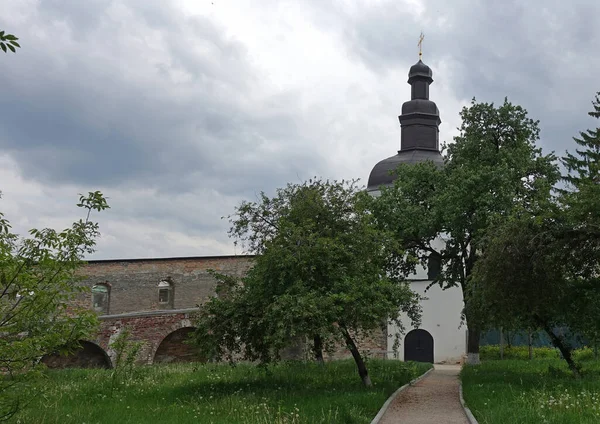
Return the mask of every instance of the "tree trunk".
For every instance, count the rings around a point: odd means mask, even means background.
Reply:
[[[503,329],[504,328],[500,327],[500,331],[499,350],[500,359],[502,360],[504,355],[503,356],[504,350],[504,334]]]
[[[319,334],[315,334],[314,337],[313,351],[315,358],[315,359],[319,365],[324,365],[323,351],[323,347],[322,340]]]
[[[572,348],[560,337],[556,335],[549,325],[543,323],[542,327],[551,339],[553,345],[558,348],[573,374],[577,379],[581,378],[581,374],[579,368],[573,359],[572,354]]]
[[[533,353],[532,338],[532,334],[531,329],[528,329],[528,356],[529,360],[532,360],[533,358]]]
[[[466,363],[470,365],[480,365],[480,342],[481,330],[471,315],[469,304],[469,292],[464,281],[460,283],[463,294],[465,309],[464,307],[466,326],[467,324],[467,356]],[[469,258],[466,264],[465,273],[465,277],[467,280],[473,268],[476,258],[475,250],[471,250],[469,253]]]
[[[354,341],[348,331],[344,326],[340,325],[340,328],[346,344],[348,348],[351,352],[356,364],[359,375],[365,387],[371,387],[371,382],[366,365]]]
[[[479,349],[480,336],[480,332],[479,328],[474,325],[469,324],[467,319],[468,330],[467,351],[467,364],[474,365],[480,364]]]

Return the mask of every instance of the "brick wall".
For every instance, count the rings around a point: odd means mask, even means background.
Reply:
[[[387,328],[375,330],[366,334],[362,334],[357,337],[353,334],[354,340],[359,350],[365,357],[381,359],[386,359],[387,337]],[[308,340],[296,339],[291,345],[280,352],[281,358],[285,360],[294,359],[312,360],[314,357],[312,352],[313,340]],[[333,360],[351,358],[352,354],[346,347],[344,342],[340,339],[333,342],[331,346],[325,346],[323,354],[325,360]]]
[[[113,260],[91,261],[82,268],[81,272],[84,279],[82,283],[90,288],[96,284],[105,283],[110,284],[110,295],[109,314],[119,314],[133,312],[158,310],[165,308],[158,303],[158,285],[160,281],[170,278],[173,284],[174,298],[173,309],[180,309],[191,308],[202,303],[214,293],[215,280],[208,272],[209,268],[228,275],[243,276],[252,265],[252,256],[222,256],[220,257],[199,257],[137,260]],[[91,298],[89,294],[77,300],[78,305],[86,305],[91,308]]]
[[[154,356],[153,363],[193,362],[204,361],[204,360],[198,353],[196,348],[187,342],[194,329],[190,327],[184,327],[168,335],[160,344]]]
[[[363,356],[380,359],[386,359],[387,339],[387,327],[382,329],[378,329],[366,334],[362,334],[353,338],[359,350]],[[350,352],[341,341],[334,346],[333,350],[329,352],[324,352],[324,356],[328,360],[342,359],[352,357]]]
[[[250,269],[253,260],[252,256],[222,256],[132,260],[113,260],[91,261],[82,268],[82,284],[90,287],[103,283],[110,285],[109,314],[101,316],[101,327],[96,337],[91,341],[105,351],[110,360],[114,361],[115,353],[109,346],[126,327],[131,333],[131,340],[143,342],[138,359],[139,363],[186,361],[197,359],[192,347],[182,342],[193,329],[194,308],[213,295],[216,282],[207,270],[212,269],[218,272],[241,277]],[[387,349],[386,330],[377,330],[357,340],[358,348],[370,357],[382,357],[382,352]],[[62,360],[54,359],[56,367],[68,364],[81,366],[86,364],[100,361],[101,356],[89,349],[78,352],[75,358]],[[171,310],[166,310],[158,303],[158,283],[166,279],[173,282],[174,300]],[[297,341],[281,354],[285,359],[310,359],[310,346],[301,341]],[[333,351],[325,354],[327,360],[351,357],[350,352],[340,343],[334,347]],[[91,307],[91,295],[87,294],[76,301],[79,306]]]
[[[97,345],[86,341],[82,341],[79,348],[70,355],[66,356],[55,353],[47,355],[42,358],[43,363],[50,368],[60,369],[67,368],[110,368],[111,364],[110,360],[103,349]]]
[[[110,358],[114,361],[115,353],[111,348],[111,344],[122,331],[126,329],[130,331],[130,341],[143,343],[138,358],[138,363],[150,364],[154,363],[156,353],[161,343],[171,334],[183,328],[193,328],[194,310],[176,310],[174,311],[162,311],[108,316],[101,317],[101,325],[99,333],[93,341],[105,350]]]

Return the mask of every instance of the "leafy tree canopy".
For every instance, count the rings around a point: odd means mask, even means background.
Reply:
[[[276,193],[272,198],[262,194],[257,202],[243,202],[230,217],[232,225],[230,233],[252,253],[258,254],[254,266],[242,280],[219,275],[218,296],[203,305],[198,325],[197,339],[206,352],[218,358],[240,356],[247,359],[267,362],[278,359],[280,351],[294,339],[314,339],[317,356],[321,343],[343,341],[352,353],[363,382],[370,385],[367,368],[359,351],[357,339],[361,334],[386,331],[387,320],[395,321],[403,329],[398,319],[399,310],[406,312],[414,324],[420,319],[418,298],[403,280],[403,269],[411,266],[403,261],[403,253],[388,232],[375,227],[369,209],[371,198],[352,181],[325,181],[315,179],[301,184],[290,184]]]
[[[532,210],[543,200],[559,176],[554,155],[543,155],[536,143],[539,138],[538,122],[529,118],[525,109],[506,100],[498,108],[492,103],[477,103],[474,99],[469,107],[465,107],[461,112],[462,123],[454,142],[446,147],[445,166],[438,168],[432,162],[399,166],[393,187],[383,189],[374,209],[378,222],[386,230],[394,232],[397,240],[425,265],[432,254],[441,260],[442,270],[435,281],[444,288],[458,286],[462,288],[466,303],[465,316],[469,330],[468,352],[477,355],[479,346],[479,330],[477,322],[469,319],[469,278],[480,255],[485,249],[486,234],[497,226],[498,220],[505,219],[515,207]]]
[[[567,152],[561,160],[567,172],[563,177],[568,187],[560,191],[560,201],[572,220],[573,225],[585,233],[585,238],[594,240],[596,245],[600,240],[600,127],[580,132],[580,137],[575,137],[574,140],[578,147],[574,153]],[[593,110],[589,112],[589,116],[600,119],[600,91],[592,102]]]
[[[483,256],[476,266],[471,287],[471,293],[482,317],[498,325],[515,320],[522,325],[542,328],[549,336],[552,342],[561,352],[574,374],[579,375],[579,370],[571,356],[571,347],[561,333],[556,331],[556,327],[565,327],[597,345],[600,338],[600,245],[599,219],[600,171],[598,164],[600,148],[600,129],[580,132],[580,137],[573,138],[579,147],[574,154],[568,153],[561,159],[567,172],[563,177],[567,184],[567,188],[558,190],[558,198],[552,198],[546,190],[546,198],[532,210],[513,210],[509,219],[501,223],[493,233],[488,233],[488,242]],[[600,104],[597,94],[591,116],[600,118]]]
[[[77,284],[76,271],[81,264],[83,256],[94,251],[95,240],[98,235],[98,224],[89,220],[91,210],[101,211],[109,207],[101,192],[91,192],[86,196],[81,196],[78,206],[87,210],[86,218],[73,223],[71,227],[59,232],[49,228],[30,230],[30,237],[25,238],[12,233],[9,221],[0,212],[0,368],[4,375],[0,382],[0,420],[10,418],[22,405],[25,400],[15,395],[14,386],[26,380],[37,368],[39,360],[43,355],[59,350],[68,349],[95,329],[97,322],[94,312],[74,307],[71,301],[84,289]]]

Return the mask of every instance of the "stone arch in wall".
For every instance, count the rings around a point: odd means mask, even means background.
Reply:
[[[165,363],[188,362],[204,362],[204,358],[199,355],[197,348],[193,345],[185,343],[196,328],[189,326],[184,326],[169,333],[159,344],[154,356],[153,363]]]
[[[61,355],[57,352],[43,356],[41,360],[47,367],[53,369],[76,368],[103,368],[107,369],[112,367],[111,361],[104,349],[92,342],[81,340],[77,349],[68,355]]]
[[[423,329],[414,329],[407,334],[404,340],[404,361],[413,361],[434,363],[434,341],[432,335],[427,331]]]

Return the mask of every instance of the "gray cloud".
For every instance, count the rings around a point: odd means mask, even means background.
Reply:
[[[494,2],[425,0],[423,4],[424,10],[420,16],[407,15],[406,6],[396,2],[382,3],[369,8],[368,12],[348,16],[343,30],[349,52],[375,71],[382,74],[407,65],[406,52],[416,53],[416,37],[421,29],[425,30],[424,60],[433,67],[435,80],[436,65],[442,62],[449,64],[453,72],[448,83],[457,98],[470,98],[474,96],[480,101],[501,102],[505,96],[528,109],[530,116],[541,120],[543,146],[560,154],[567,148],[572,148],[571,138],[579,130],[591,126],[586,114],[594,92],[600,90],[597,72],[600,67],[600,57],[594,53],[600,45],[600,37],[595,29],[595,22],[600,21],[600,3],[588,0],[570,2],[550,1],[522,2],[518,1]],[[409,59],[416,61],[416,54]],[[435,101],[435,89],[431,94]]]
[[[83,8],[80,2],[50,2],[41,2],[38,12],[47,19],[38,23],[46,32],[57,31],[58,41],[34,36],[41,28],[21,28],[19,34],[27,46],[14,60],[5,76],[6,89],[0,101],[1,148],[13,155],[27,176],[43,181],[72,182],[113,186],[139,184],[182,193],[196,186],[211,187],[227,193],[242,193],[301,172],[319,160],[302,151],[303,139],[291,97],[272,98],[262,104],[253,101],[252,88],[259,83],[259,75],[248,62],[244,46],[225,37],[223,30],[204,17],[187,17],[157,2],[137,2],[130,8],[116,7],[114,2],[96,1]],[[275,157],[264,151],[264,139],[271,143],[287,143],[290,148]],[[150,40],[151,47],[137,44],[143,34]]]
[[[541,120],[543,147],[563,152],[577,131],[598,124],[586,116],[594,92],[600,89],[597,77],[600,59],[595,53],[600,43],[594,24],[600,20],[600,6],[594,1],[503,2],[422,0],[377,2],[265,1],[257,12],[253,2],[219,3],[192,15],[163,0],[46,0],[32,3],[8,2],[0,19],[0,27],[18,35],[23,47],[17,54],[0,56],[0,165],[0,187],[6,194],[0,207],[14,217],[20,232],[31,226],[64,226],[73,218],[75,193],[99,188],[111,197],[112,209],[100,217],[103,235],[96,258],[234,253],[226,234],[228,224],[219,217],[230,214],[241,199],[253,200],[256,193],[315,176],[366,179],[373,165],[399,148],[399,128],[396,116],[408,95],[407,70],[417,59],[417,36],[425,31],[424,60],[433,67],[435,83],[431,93],[442,114],[442,139],[448,140],[458,124],[459,106],[474,96],[479,100],[501,102],[504,97],[527,108],[532,117]]]

